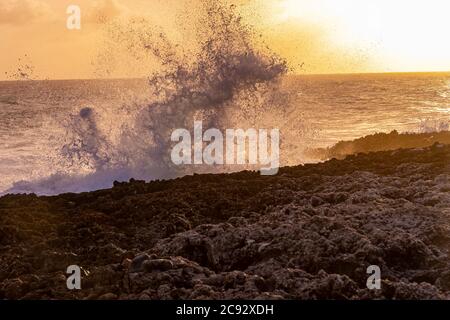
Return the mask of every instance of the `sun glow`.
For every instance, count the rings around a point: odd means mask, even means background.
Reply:
[[[243,22],[259,33],[267,46],[289,62],[290,69],[298,73],[355,73],[380,72],[450,71],[450,43],[448,35],[450,31],[450,0],[220,0],[221,3],[233,5],[242,16]],[[66,28],[66,10],[71,0],[0,0],[0,80],[9,79],[20,64],[19,59],[26,55],[33,68],[35,78],[65,79],[96,78],[98,72],[92,62],[96,60],[108,37],[109,24],[116,20],[123,21],[143,18],[149,20],[149,27],[161,28],[175,41],[189,47],[196,36],[192,29],[196,26],[196,8],[204,1],[196,0],[176,0],[160,1],[138,0],[79,0],[75,2],[82,10],[81,30],[70,30]],[[126,62],[130,55],[125,49],[112,76],[141,76],[145,72],[141,66],[131,67]],[[192,20],[185,18],[192,14]]]
[[[448,33],[450,29],[450,20],[448,16],[450,9],[450,1],[446,0],[351,0],[281,0],[276,3],[278,14],[278,19],[283,22],[289,21],[298,24],[299,28],[306,24],[318,25],[326,30],[329,40],[335,44],[352,48],[368,50],[399,71],[417,71],[450,70],[450,41],[448,41]]]

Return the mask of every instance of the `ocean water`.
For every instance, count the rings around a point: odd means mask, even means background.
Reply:
[[[154,134],[150,140],[139,140],[146,134],[136,120],[144,121],[139,111],[152,105],[153,93],[146,80],[94,80],[74,81],[32,81],[0,82],[0,192],[33,192],[45,194],[85,191],[109,187],[116,178],[125,180],[134,176],[147,179],[171,177],[172,175],[159,168],[157,163],[144,168],[140,163],[157,161],[150,155],[168,153],[162,148],[146,153],[144,144],[151,140],[154,145],[159,145]],[[424,74],[383,74],[361,75],[305,76],[285,76],[279,89],[289,95],[291,107],[284,120],[287,124],[303,119],[304,136],[290,133],[290,141],[286,144],[300,147],[320,147],[329,146],[341,140],[348,140],[378,132],[389,132],[393,130],[404,132],[447,130],[450,119],[450,73]],[[157,113],[156,122],[165,122],[164,113]],[[291,160],[290,164],[300,163],[305,160],[300,157]],[[158,130],[158,126],[154,125],[144,130]],[[102,171],[101,175],[92,175],[93,171]],[[177,108],[176,101],[169,108]],[[133,147],[138,139],[140,147]],[[90,175],[90,179],[78,180]],[[93,122],[94,115],[99,121]],[[288,125],[284,131],[290,130]]]

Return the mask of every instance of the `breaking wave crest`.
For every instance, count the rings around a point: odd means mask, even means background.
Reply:
[[[56,154],[52,158],[56,170],[51,176],[33,181],[15,183],[8,193],[34,192],[40,194],[54,194],[66,192],[79,192],[111,187],[114,180],[123,181],[132,178],[149,180],[174,177],[204,170],[197,167],[174,167],[170,160],[171,132],[178,128],[192,128],[194,120],[202,120],[204,125],[210,128],[281,128],[282,142],[290,152],[281,152],[282,158],[298,161],[292,154],[296,152],[288,142],[296,140],[307,131],[304,122],[292,114],[289,94],[283,90],[281,80],[288,71],[287,62],[269,50],[249,26],[245,24],[235,8],[224,5],[219,2],[203,1],[200,7],[200,13],[196,23],[199,27],[196,32],[197,44],[184,47],[171,42],[165,33],[143,20],[134,20],[110,25],[109,37],[112,42],[125,47],[131,59],[138,61],[145,57],[158,62],[161,67],[148,77],[149,96],[145,103],[131,101],[118,110],[86,106],[63,121],[65,134],[58,145]],[[226,171],[231,169],[221,166],[214,168],[208,167],[205,171]]]

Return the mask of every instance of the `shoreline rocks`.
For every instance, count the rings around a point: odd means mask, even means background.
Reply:
[[[281,168],[278,176],[262,177],[257,171],[215,175],[198,175],[165,181],[120,183],[110,190],[45,197],[30,195],[10,195],[0,198],[0,299],[332,299],[450,299],[450,146],[436,144],[422,149],[403,149],[350,156],[342,160],[331,160],[320,164]],[[82,290],[67,290],[65,268],[71,264],[82,266]],[[382,290],[370,290],[366,288],[367,275],[366,270],[369,265],[377,265],[381,268]]]

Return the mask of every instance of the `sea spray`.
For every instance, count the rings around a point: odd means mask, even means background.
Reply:
[[[174,129],[186,127],[195,120],[203,121],[204,127],[222,129],[235,127],[280,128],[283,137],[283,128],[289,127],[288,133],[298,140],[304,128],[302,120],[292,118],[290,96],[281,89],[281,80],[288,71],[287,62],[262,45],[249,26],[245,24],[235,8],[216,2],[202,1],[200,13],[197,49],[192,52],[171,43],[166,35],[150,25],[137,29],[142,22],[130,21],[131,26],[116,24],[114,32],[109,33],[117,44],[130,48],[130,59],[146,56],[159,60],[163,68],[147,77],[151,95],[147,104],[126,104],[129,114],[126,121],[110,123],[113,111],[104,110],[98,113],[95,107],[85,107],[64,121],[66,132],[55,161],[64,162],[63,169],[49,177],[36,181],[16,183],[8,192],[33,192],[43,194],[52,194],[64,192],[78,192],[110,187],[114,180],[170,178],[194,172],[211,172],[211,168],[177,167],[170,161],[171,133]],[[215,172],[231,170],[225,166],[221,168],[214,167]],[[237,170],[247,168],[243,166],[230,169]]]

